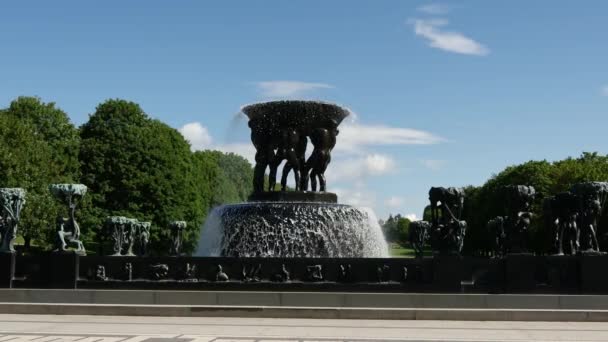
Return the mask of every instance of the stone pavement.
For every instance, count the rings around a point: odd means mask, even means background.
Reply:
[[[132,317],[120,316],[19,315],[0,315],[0,342],[148,342],[269,341],[273,342],[290,341],[499,341],[608,341],[608,323],[579,322],[575,323],[523,322],[429,321],[301,319],[239,318]]]

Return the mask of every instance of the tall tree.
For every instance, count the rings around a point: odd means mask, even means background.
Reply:
[[[551,246],[550,230],[544,226],[542,203],[545,198],[567,190],[575,183],[591,181],[608,181],[608,157],[597,153],[584,152],[579,158],[568,158],[554,162],[542,161],[530,161],[517,165],[509,166],[499,173],[495,175],[479,188],[470,188],[465,201],[465,209],[464,218],[468,224],[468,229],[464,247],[466,253],[471,254],[487,253],[491,249],[493,237],[486,230],[486,222],[493,217],[506,214],[501,188],[508,185],[530,185],[534,187],[537,193],[531,208],[536,217],[532,220],[531,231],[531,248],[538,253],[548,253]],[[599,223],[598,236],[605,246],[608,242],[608,219],[606,209],[603,216]]]
[[[37,240],[38,244],[47,245],[52,241],[54,217],[64,209],[56,204],[48,190],[49,183],[72,182],[77,178],[79,169],[78,155],[79,143],[78,131],[71,123],[66,113],[51,103],[45,103],[35,97],[20,97],[10,103],[9,107],[0,111],[0,186],[24,187],[27,192],[27,201],[22,213],[19,234],[23,236],[25,243],[25,249],[29,248],[32,240]]]
[[[75,181],[79,171],[78,152],[79,154],[79,134],[77,129],[71,122],[67,114],[62,110],[56,107],[54,102],[45,103],[36,97],[21,96],[14,100],[7,109],[3,111],[5,115],[10,115],[32,126],[36,134],[41,136],[42,140],[46,142],[51,148],[51,159],[66,177],[67,181]]]
[[[93,205],[97,208],[94,214],[98,220],[97,227],[101,226],[101,220],[108,215],[122,215],[152,222],[152,244],[158,253],[165,253],[168,247],[168,238],[165,234],[168,222],[174,220],[184,220],[188,222],[188,227],[184,234],[184,252],[191,252],[196,245],[203,214],[200,197],[196,190],[193,173],[193,164],[189,145],[178,131],[156,120],[151,120],[138,105],[132,102],[117,99],[107,101],[99,105],[95,112],[81,128],[81,146],[80,155],[83,183],[91,188]]]

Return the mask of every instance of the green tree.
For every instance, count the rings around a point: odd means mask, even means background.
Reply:
[[[240,202],[246,200],[253,190],[252,181],[253,173],[251,164],[244,158],[233,153],[225,153],[213,151],[217,157],[217,163],[220,170],[217,181],[218,185],[216,189],[214,200],[215,205]]]
[[[544,221],[542,206],[543,200],[548,196],[552,196],[560,192],[567,191],[575,183],[591,181],[608,181],[608,157],[594,153],[584,152],[579,158],[568,158],[550,163],[546,160],[538,161],[529,161],[521,164],[508,167],[488,180],[484,185],[479,188],[470,187],[467,193],[463,218],[469,223],[464,247],[466,254],[485,254],[491,249],[493,236],[490,236],[486,229],[487,221],[494,217],[506,214],[502,187],[509,185],[530,185],[534,187],[537,193],[531,209],[535,216],[530,229],[532,249],[537,253],[548,253],[550,249],[550,232],[548,228],[543,226]],[[604,215],[599,223],[598,235],[603,239],[604,244],[608,242],[608,218],[605,210]]]
[[[95,112],[81,128],[81,144],[80,155],[82,175],[82,182],[91,188],[92,211],[89,216],[93,218],[99,241],[101,222],[107,215],[122,215],[152,222],[151,236],[153,250],[160,254],[165,253],[168,249],[167,224],[173,220],[184,220],[188,222],[188,227],[184,232],[184,252],[193,252],[197,242],[199,229],[204,215],[201,205],[202,200],[196,189],[192,157],[189,145],[178,131],[156,120],[151,120],[137,104],[123,100],[116,99],[107,101],[99,105]]]
[[[49,245],[53,238],[55,216],[65,210],[54,201],[47,188],[50,183],[71,182],[77,178],[79,167],[77,156],[79,145],[78,131],[70,122],[67,114],[52,103],[43,103],[40,99],[33,97],[20,97],[10,103],[9,107],[0,111],[0,170],[0,182],[2,186],[22,187],[27,190],[27,201],[22,212],[19,233],[24,238],[25,248],[29,249],[31,242],[35,239],[39,245]]]
[[[409,240],[409,226],[411,222],[408,218],[403,217],[399,217],[397,221],[396,227],[398,236],[398,242],[403,245],[403,244],[407,244]]]
[[[215,195],[218,190],[219,185],[218,180],[222,172],[217,161],[217,153],[210,151],[197,151],[192,154],[193,164],[194,182],[200,197],[201,207],[206,218],[207,213],[215,206],[219,204],[215,202]]]
[[[59,108],[57,108],[53,102],[45,103],[36,97],[30,97],[22,96],[15,99],[3,113],[14,117],[25,122],[33,127],[35,134],[41,135],[42,140],[46,142],[51,148],[51,160],[60,171],[65,175],[67,180],[72,181],[78,176],[79,168],[78,156],[79,150],[79,134],[77,128],[71,123],[67,114]]]
[[[231,153],[225,153],[213,150],[205,150],[193,152],[194,166],[194,172],[199,193],[201,194],[204,208],[211,209],[216,206],[224,204],[242,202],[246,200],[253,190],[251,179],[252,177],[252,165],[244,158],[238,155]]]

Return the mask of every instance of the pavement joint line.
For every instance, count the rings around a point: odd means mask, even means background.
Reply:
[[[355,319],[410,320],[451,320],[474,321],[545,321],[558,322],[562,321],[587,322],[603,322],[608,321],[608,310],[596,309],[550,309],[482,308],[381,308],[357,307],[324,307],[282,306],[222,305],[128,304],[53,303],[14,303],[0,303],[0,312],[7,314],[38,314],[102,316],[176,317],[236,317],[263,318],[310,318]],[[10,342],[13,340],[2,337],[0,342]],[[89,338],[86,342],[96,342]]]
[[[353,311],[357,310],[366,311],[375,311],[379,310],[386,311],[403,311],[407,310],[418,311],[451,311],[456,312],[460,311],[483,312],[489,312],[493,311],[504,312],[604,312],[608,313],[608,309],[562,309],[532,308],[473,308],[435,307],[431,308],[425,307],[344,307],[318,306],[281,306],[259,305],[198,305],[176,304],[129,304],[91,303],[42,303],[20,302],[0,302],[0,306],[31,306],[56,307],[60,306],[89,307],[109,307],[150,308],[215,308],[231,310],[240,309],[269,309],[310,310],[336,310]]]
[[[419,337],[410,339],[408,338],[393,338],[389,337],[377,338],[342,338],[319,336],[310,337],[274,335],[270,336],[260,336],[254,337],[250,335],[204,335],[198,334],[196,335],[189,335],[188,339],[195,341],[197,337],[201,337],[210,338],[210,341],[217,341],[235,339],[260,341],[258,340],[266,340],[270,341],[277,340],[302,341],[316,341],[320,342],[333,341],[343,341],[364,342],[381,341],[428,342],[443,342],[447,340],[443,339]],[[466,338],[452,337],[450,341],[486,342],[529,342],[530,338],[517,338],[505,339],[485,338],[481,339],[475,338]],[[120,341],[128,341],[132,338],[142,336],[137,334],[123,334],[124,339]],[[534,342],[555,342],[555,340],[535,339]],[[577,342],[596,342],[599,340],[588,340],[576,339]],[[87,335],[82,338],[91,338],[90,334],[74,334],[77,336]],[[30,335],[28,334],[20,334],[12,339]],[[103,341],[103,336],[97,339],[91,341]],[[145,338],[154,338],[159,336],[154,336],[146,335]],[[71,334],[62,334],[54,333],[57,335],[69,336]],[[33,339],[28,341],[34,341]]]
[[[85,322],[71,322],[72,325],[83,324],[114,325],[124,324],[125,325],[161,325],[184,326],[220,326],[233,327],[237,326],[260,327],[270,327],[287,328],[302,327],[302,325],[290,324],[249,324],[227,323],[179,323],[173,322],[169,323],[149,322],[129,322],[125,323],[121,322],[112,322],[92,321],[88,320]],[[417,330],[421,329],[420,327],[408,326],[360,326],[354,325],[350,326],[342,325],[308,325],[309,328],[338,328],[361,329],[382,329],[405,330]],[[499,329],[489,327],[485,328],[461,327],[444,327],[435,326],[431,327],[425,327],[425,329],[444,330],[472,330],[476,331],[501,330],[512,330],[507,327]],[[523,328],[519,327],[518,330],[523,331],[559,331],[568,332],[581,330],[568,328]],[[13,323],[17,322],[28,323],[47,323],[52,324],[56,321],[35,321],[31,320],[23,321],[0,321],[0,322]],[[585,329],[582,331],[591,332],[608,332],[608,325],[605,329]],[[161,336],[165,338],[177,338],[183,334],[178,336],[172,335],[158,335],[152,334],[149,336]],[[120,335],[122,333],[112,333]]]

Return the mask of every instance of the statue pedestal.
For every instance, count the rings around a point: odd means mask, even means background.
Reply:
[[[443,291],[456,292],[460,292],[462,279],[462,258],[457,255],[438,255],[433,258],[433,288]]]
[[[539,258],[531,254],[510,254],[505,257],[505,269],[506,281],[505,288],[507,293],[529,293],[535,291],[537,282],[536,279],[537,263]]]
[[[608,274],[605,270],[608,263],[608,255],[584,255],[580,257],[581,292],[586,293],[602,293],[604,294],[608,292]]]
[[[542,277],[538,288],[544,286],[543,292],[560,293],[576,293],[580,291],[580,278],[581,280],[580,264],[582,259],[577,256],[547,256],[542,259],[544,263],[541,268],[542,272],[538,272]]]
[[[50,257],[49,263],[50,268],[51,286],[53,288],[59,288],[74,289],[77,287],[77,283],[79,271],[79,257],[77,253],[69,251],[71,252],[61,252],[53,253]]]
[[[337,203],[337,194],[329,192],[295,191],[272,191],[270,192],[265,192],[255,193],[250,196],[248,200],[250,202],[309,202],[332,203]]]
[[[480,257],[465,257],[462,261],[462,282],[461,291],[464,293],[477,293],[481,292],[496,293],[500,293],[504,292],[505,276],[505,263],[503,258],[495,258],[491,259]]]
[[[15,272],[15,261],[16,257],[14,252],[6,252],[4,253],[0,253],[0,288],[13,288],[12,283],[14,278]]]

